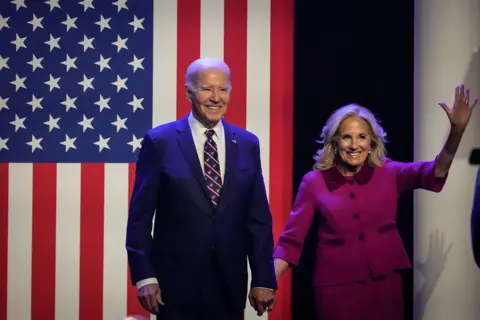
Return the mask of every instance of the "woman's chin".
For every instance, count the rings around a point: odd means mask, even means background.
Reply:
[[[361,168],[365,161],[365,159],[356,159],[352,160],[348,159],[348,160],[344,162],[344,166],[349,170],[347,171],[355,172],[359,170]]]
[[[365,160],[356,160],[354,161],[349,161],[346,163],[350,166],[355,167],[359,167],[363,165],[364,161]]]

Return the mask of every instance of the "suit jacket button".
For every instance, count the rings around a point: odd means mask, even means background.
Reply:
[[[212,250],[216,250],[216,246],[214,245],[212,245],[211,248]]]
[[[350,198],[353,198],[351,199],[355,198],[355,194],[353,192],[350,194]]]
[[[364,234],[360,234],[359,236],[359,240],[363,241],[365,239],[365,235]]]
[[[359,214],[357,213],[356,212],[353,216],[354,219],[358,219],[359,218]]]

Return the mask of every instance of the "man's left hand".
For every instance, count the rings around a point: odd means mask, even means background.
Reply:
[[[257,315],[260,316],[266,311],[269,312],[272,310],[275,303],[276,302],[275,297],[275,291],[271,289],[263,288],[253,288],[248,295],[249,301],[252,307],[257,311]]]

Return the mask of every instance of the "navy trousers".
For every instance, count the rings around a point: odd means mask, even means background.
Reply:
[[[228,300],[226,288],[222,276],[217,255],[213,252],[212,254],[210,267],[203,280],[203,284],[198,296],[197,300],[192,306],[184,307],[170,306],[167,304],[160,308],[160,312],[157,316],[157,320],[244,320],[244,309],[233,308]]]

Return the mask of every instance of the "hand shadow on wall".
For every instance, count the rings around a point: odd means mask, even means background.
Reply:
[[[468,126],[463,136],[462,141],[457,152],[457,158],[468,159],[470,155],[472,148],[480,147],[480,115],[479,106],[478,104],[473,113]],[[467,88],[470,88],[470,101],[473,102],[475,97],[480,97],[480,51],[476,50],[472,55],[464,78],[464,83]]]
[[[426,305],[431,297],[433,292],[444,269],[447,257],[452,248],[453,244],[451,242],[445,250],[445,233],[438,230],[430,233],[429,243],[429,247],[426,260],[423,262],[415,261],[415,267],[418,272],[422,274],[424,280],[422,286],[416,290],[414,301],[414,319],[417,320],[423,319],[425,312]]]

